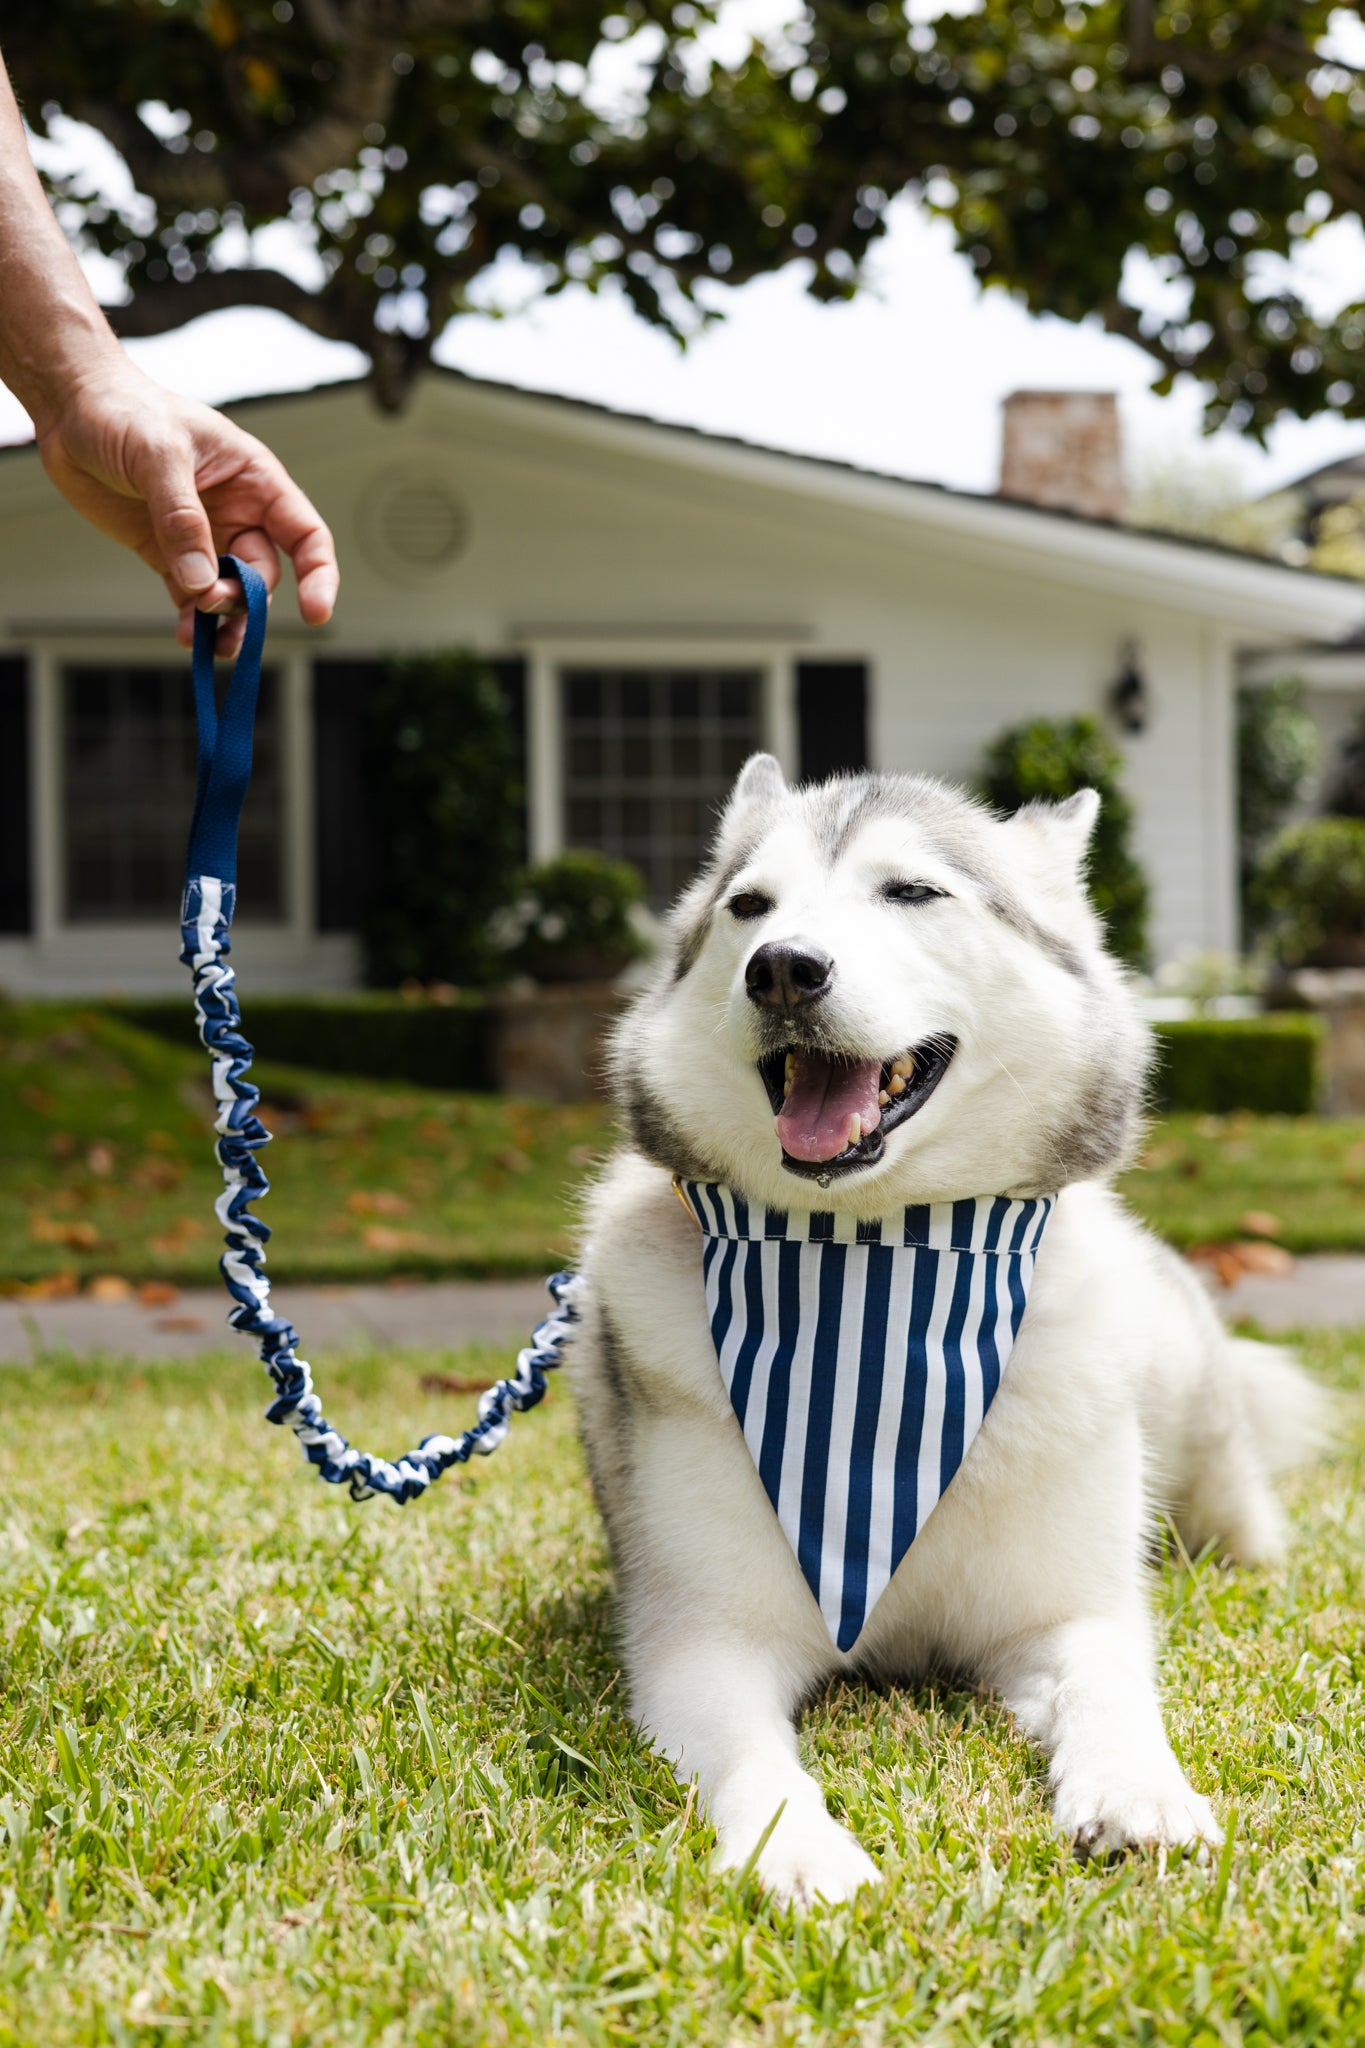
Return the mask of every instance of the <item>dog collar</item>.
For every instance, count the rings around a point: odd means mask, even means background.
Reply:
[[[702,1262],[709,1322],[720,1374],[762,1483],[838,1649],[850,1651],[903,1557],[954,1477],[996,1394],[1024,1315],[1036,1256],[1054,1199],[990,1197],[907,1207],[880,1219],[763,1209],[720,1184],[679,1180],[674,1187],[703,1235]]]

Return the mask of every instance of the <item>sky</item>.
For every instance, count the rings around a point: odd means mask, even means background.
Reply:
[[[530,273],[513,263],[499,264],[483,286],[490,313],[463,316],[448,329],[435,350],[439,362],[476,374],[891,472],[988,492],[998,481],[1000,400],[1015,388],[1113,390],[1119,394],[1128,467],[1135,481],[1188,462],[1253,495],[1275,489],[1311,468],[1365,448],[1365,424],[1329,416],[1277,424],[1266,451],[1226,433],[1209,442],[1200,435],[1201,394],[1187,379],[1166,399],[1151,395],[1152,364],[1136,346],[1087,324],[1031,316],[1003,293],[981,291],[967,262],[953,252],[950,230],[904,196],[892,207],[890,230],[874,255],[867,291],[850,305],[821,306],[805,295],[803,262],[737,289],[710,288],[726,316],[681,351],[671,339],[643,325],[618,294],[572,287],[554,300],[536,300]],[[166,385],[213,403],[355,376],[365,367],[358,351],[308,334],[281,315],[238,308],[208,317],[170,335],[128,344],[131,356]],[[1315,309],[1327,312],[1360,295],[1365,274],[1365,233],[1352,221],[1321,230],[1294,261],[1295,280]],[[69,122],[57,156],[86,162],[107,190],[127,179],[101,139]],[[26,438],[29,423],[18,404],[0,386],[0,442]],[[1125,287],[1140,305],[1162,292],[1161,280],[1134,263]],[[790,4],[788,0],[742,0],[743,27]],[[265,249],[262,260],[290,261],[278,239]]]

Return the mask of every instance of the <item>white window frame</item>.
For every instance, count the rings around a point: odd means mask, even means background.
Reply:
[[[788,777],[796,775],[797,730],[795,696],[795,662],[806,651],[804,643],[723,634],[653,638],[641,635],[598,635],[526,639],[512,645],[527,660],[528,793],[527,802],[530,858],[536,862],[556,857],[565,846],[564,747],[561,677],[567,667],[745,668],[761,674],[761,731],[764,748],[775,755]]]

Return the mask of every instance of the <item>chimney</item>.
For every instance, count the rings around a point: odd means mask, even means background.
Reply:
[[[1126,492],[1122,472],[1120,431],[1116,395],[1107,392],[1019,391],[1004,398],[1000,496],[1119,523],[1126,517]]]

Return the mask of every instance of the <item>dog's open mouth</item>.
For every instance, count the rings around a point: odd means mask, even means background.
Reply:
[[[887,1060],[859,1060],[793,1046],[766,1055],[757,1065],[773,1109],[785,1170],[826,1184],[833,1175],[872,1164],[882,1157],[886,1136],[919,1111],[941,1081],[957,1048],[955,1038],[937,1037]]]

